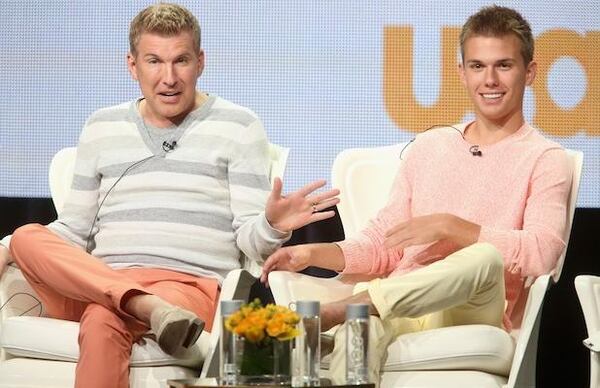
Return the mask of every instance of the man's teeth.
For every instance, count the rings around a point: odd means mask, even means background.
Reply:
[[[487,99],[496,99],[501,97],[502,95],[502,93],[489,93],[485,94],[482,94],[483,97]]]

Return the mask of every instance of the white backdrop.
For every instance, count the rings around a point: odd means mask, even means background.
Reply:
[[[459,122],[472,114],[464,109],[464,96],[456,84],[455,58],[441,54],[447,45],[441,37],[456,33],[467,17],[487,2],[469,0],[452,2],[451,10],[447,1],[240,1],[206,0],[181,2],[196,14],[202,26],[202,44],[206,54],[206,68],[198,87],[251,108],[261,116],[271,141],[292,148],[284,182],[288,191],[316,178],[328,178],[334,156],[343,148],[381,145],[410,140],[416,132],[434,124]],[[85,119],[96,109],[138,97],[139,90],[126,71],[125,60],[129,20],[149,1],[20,1],[0,0],[0,23],[3,31],[0,43],[0,197],[48,197],[47,168],[52,155],[63,146],[74,145]],[[585,167],[579,206],[600,208],[600,76],[597,59],[600,54],[600,1],[529,1],[496,2],[519,9],[531,23],[538,43],[536,54],[546,65],[539,83],[526,93],[526,118],[564,146],[585,151]],[[400,89],[409,90],[409,104],[399,104],[389,97]],[[410,61],[402,67],[393,65],[398,58]]]

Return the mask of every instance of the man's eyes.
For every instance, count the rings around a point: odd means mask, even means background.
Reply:
[[[175,63],[184,64],[188,64],[190,61],[190,59],[186,57],[182,57],[184,58],[179,58],[175,60]],[[154,58],[150,58],[145,61],[149,64],[157,64],[161,62],[158,59]]]
[[[512,63],[503,63],[505,62],[498,64],[497,67],[504,70],[507,70],[512,68]],[[482,70],[485,66],[482,64],[478,63],[474,63],[469,66],[469,67],[474,70]]]

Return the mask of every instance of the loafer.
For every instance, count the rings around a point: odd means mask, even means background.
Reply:
[[[184,357],[187,349],[195,343],[202,332],[205,324],[204,321],[191,312],[181,308],[174,306],[173,307],[154,311],[151,316],[150,322],[151,328],[156,336],[156,340],[162,350],[167,354],[176,357]]]

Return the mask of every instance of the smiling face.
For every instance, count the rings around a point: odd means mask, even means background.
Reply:
[[[496,126],[504,126],[509,125],[516,130],[523,124],[523,99],[525,87],[531,85],[535,77],[536,63],[532,61],[526,65],[521,52],[521,42],[513,33],[500,37],[474,35],[465,41],[463,62],[460,67],[460,73],[461,79],[467,90],[474,106],[476,118]]]
[[[191,32],[184,31],[174,36],[164,36],[152,33],[143,33],[137,43],[135,55],[129,52],[127,59],[129,71],[134,79],[138,81],[144,98],[140,106],[140,112],[145,121],[157,127],[167,127],[180,124],[191,111],[197,106],[196,83],[204,67],[204,53],[197,45]]]

